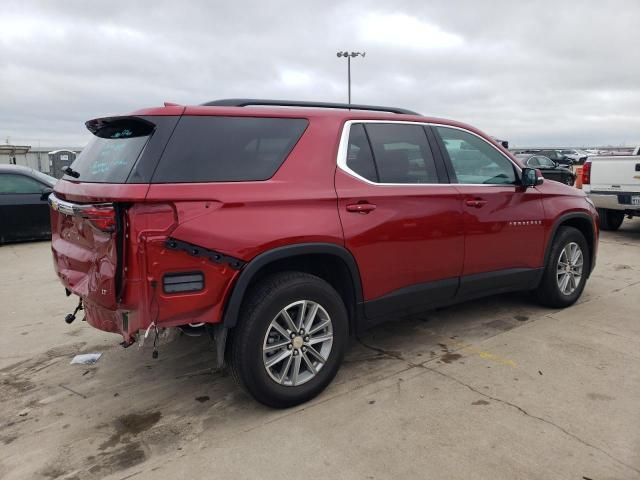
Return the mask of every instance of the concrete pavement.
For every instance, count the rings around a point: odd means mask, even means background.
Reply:
[[[561,311],[540,308],[525,294],[504,295],[476,301],[380,326],[353,343],[346,362],[331,387],[313,402],[281,412],[256,404],[224,374],[211,370],[213,354],[205,339],[183,337],[163,348],[155,361],[147,348],[120,349],[117,337],[95,330],[79,321],[68,327],[61,319],[74,307],[53,275],[47,242],[0,247],[0,319],[5,329],[0,340],[0,479],[192,478],[251,479],[274,476],[349,479],[640,479],[640,220],[626,221],[619,233],[603,233],[597,267],[579,304]],[[95,366],[68,365],[75,353],[104,351],[104,355]]]

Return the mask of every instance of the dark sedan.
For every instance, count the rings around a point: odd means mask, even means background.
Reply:
[[[0,165],[0,244],[11,242],[43,239],[47,239],[51,237],[49,208],[47,198],[57,180],[50,176],[29,168],[15,165]]]
[[[574,184],[576,176],[571,170],[562,166],[545,156],[537,154],[517,154],[516,157],[524,163],[526,167],[539,169],[545,178],[567,184],[572,186]]]

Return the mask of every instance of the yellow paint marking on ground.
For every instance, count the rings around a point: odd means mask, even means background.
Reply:
[[[478,355],[480,358],[494,362],[514,368],[518,368],[516,362],[510,359],[504,358],[496,354],[486,351],[481,350],[475,346],[454,340],[450,339],[445,340],[453,345],[457,350],[462,351],[466,353]]]

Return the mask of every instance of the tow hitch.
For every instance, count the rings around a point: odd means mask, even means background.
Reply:
[[[67,324],[71,324],[76,318],[76,314],[81,310],[84,310],[82,298],[80,296],[78,304],[73,313],[67,314],[64,319]]]

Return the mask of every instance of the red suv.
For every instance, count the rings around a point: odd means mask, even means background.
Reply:
[[[538,171],[522,167],[509,152],[474,127],[453,121],[424,117],[403,109],[358,105],[252,100],[222,100],[199,106],[168,106],[137,111],[129,115],[96,119],[85,123],[93,138],[51,194],[54,266],[68,294],[79,295],[88,323],[102,330],[122,334],[125,347],[149,335],[151,342],[168,327],[210,332],[216,344],[218,365],[226,358],[240,383],[259,401],[277,408],[302,403],[321,392],[336,374],[351,335],[377,323],[438,307],[506,291],[531,290],[546,305],[563,308],[577,301],[594,266],[598,240],[597,213],[582,191],[542,178]]]

